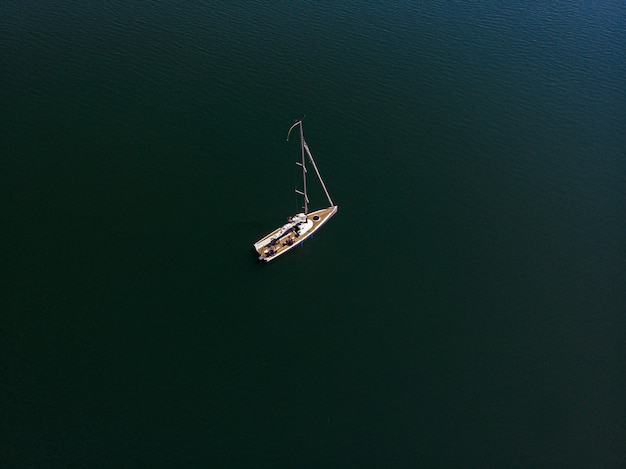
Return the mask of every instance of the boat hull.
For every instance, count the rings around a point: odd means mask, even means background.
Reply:
[[[297,229],[285,229],[288,225],[278,228],[266,235],[254,244],[254,249],[258,253],[260,261],[269,262],[292,249],[310,237],[337,212],[337,205],[318,210],[305,215],[306,220],[302,225],[302,229],[307,230],[299,234]]]

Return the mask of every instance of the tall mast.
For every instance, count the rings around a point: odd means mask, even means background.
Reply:
[[[304,147],[314,168],[320,182],[329,202],[330,206],[334,205],[332,200],[327,189],[315,162],[308,146],[305,141],[304,143]]]
[[[303,195],[304,201],[304,214],[307,215],[308,213],[308,202],[306,174],[307,173],[305,159],[305,144],[303,135],[303,131],[302,120],[298,120],[289,129],[287,137],[287,141],[289,140],[289,136],[293,128],[298,125],[300,126],[300,135],[301,157],[301,162],[296,164],[302,167],[303,187],[303,192],[296,190],[297,193]]]
[[[308,202],[306,172],[305,159],[305,155],[303,129],[302,121],[300,121],[300,134],[301,156],[302,160],[303,180],[304,203],[305,215],[309,214],[308,213]]]

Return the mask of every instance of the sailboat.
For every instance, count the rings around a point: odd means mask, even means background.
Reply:
[[[295,122],[288,130],[287,142],[294,128],[299,127],[301,161],[295,163],[302,168],[302,190],[295,189],[302,196],[304,202],[303,211],[287,218],[286,223],[268,234],[255,243],[254,248],[259,255],[258,259],[267,263],[285,253],[309,238],[337,212],[337,206],[333,202],[326,187],[304,137],[302,119]],[[328,207],[309,212],[309,200],[307,192],[307,171],[305,153],[315,171],[328,200]]]

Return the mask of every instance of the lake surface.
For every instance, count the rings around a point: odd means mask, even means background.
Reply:
[[[626,456],[626,7],[622,1],[500,2],[290,2],[61,1],[5,0],[0,7],[0,186],[2,229],[0,309],[0,466],[9,467],[624,467]],[[304,133],[339,212],[314,238],[269,265],[257,264],[252,244],[297,211],[298,142],[285,142],[287,128],[305,113]],[[311,205],[320,208],[326,198],[311,178]]]

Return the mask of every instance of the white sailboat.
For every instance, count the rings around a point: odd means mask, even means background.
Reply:
[[[293,248],[311,236],[336,213],[338,207],[334,204],[322,179],[309,148],[303,136],[302,120],[298,120],[288,129],[287,142],[293,129],[299,126],[300,131],[301,161],[296,164],[302,167],[302,175],[303,181],[302,192],[296,188],[296,192],[302,196],[304,201],[303,211],[287,218],[287,223],[271,232],[255,243],[254,248],[259,255],[259,260],[269,262]],[[314,169],[328,199],[329,206],[309,213],[309,200],[307,192],[307,173],[305,153]]]

